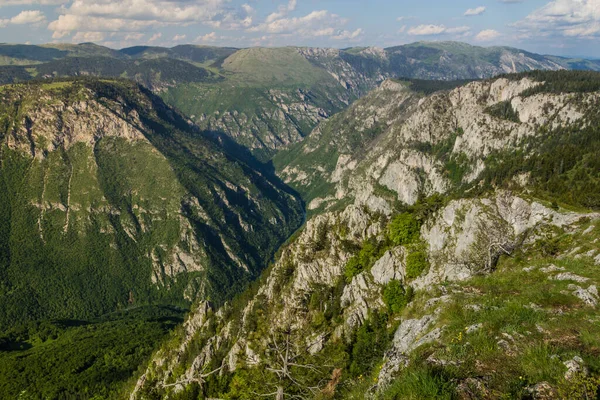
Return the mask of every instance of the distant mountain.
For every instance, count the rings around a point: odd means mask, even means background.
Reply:
[[[495,75],[541,69],[546,70],[570,69],[585,70],[600,70],[600,61],[544,56],[508,47],[479,47],[457,42],[420,42],[384,49],[369,47],[343,49],[303,48],[256,48],[242,49],[187,45],[170,48],[143,46],[115,50],[89,43],[77,45],[17,46],[0,45],[0,60],[9,65],[0,68],[0,84],[53,76],[93,75],[134,79],[158,92],[166,102],[187,114],[202,128],[226,134],[264,160],[270,159],[276,152],[302,140],[319,122],[342,110],[390,77],[451,80],[488,78]]]

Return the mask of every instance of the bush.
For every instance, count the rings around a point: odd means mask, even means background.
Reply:
[[[384,290],[383,295],[383,300],[387,307],[389,312],[396,314],[402,311],[410,301],[412,297],[412,288],[409,287],[406,289],[402,286],[400,282],[396,280],[391,280],[387,285]]]
[[[419,277],[429,266],[426,253],[422,250],[418,250],[410,253],[407,257],[406,262],[406,274],[407,278],[412,279]]]
[[[363,242],[361,250],[356,255],[349,259],[345,267],[345,275],[348,281],[361,272],[365,270],[369,270],[374,264],[383,254],[387,248],[384,242],[379,242],[374,238],[369,238]]]
[[[387,316],[374,311],[356,333],[351,352],[350,375],[356,377],[366,373],[371,370],[383,355],[388,345]]]
[[[420,225],[412,213],[403,213],[394,217],[391,222],[389,228],[389,237],[392,242],[397,245],[401,245],[408,244],[416,240],[419,234],[420,229]]]

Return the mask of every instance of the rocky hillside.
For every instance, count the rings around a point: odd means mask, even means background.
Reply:
[[[426,96],[412,90],[406,83],[388,82],[345,112],[318,127],[298,154],[309,156],[324,146],[335,150],[333,160],[317,164],[318,156],[285,172],[303,193],[311,193],[312,185],[325,183],[325,197],[313,198],[313,216],[280,252],[274,264],[251,289],[219,309],[206,302],[200,303],[171,341],[156,354],[132,394],[132,399],[215,397],[245,398],[298,396],[308,398],[580,398],[582,392],[594,397],[600,382],[600,366],[597,362],[598,308],[600,215],[598,197],[599,111],[600,91],[598,76],[573,73],[537,73],[477,82]]]
[[[278,151],[302,140],[319,122],[340,111],[387,79],[396,77],[449,80],[487,78],[502,73],[527,71],[536,69],[553,70],[563,69],[600,70],[600,64],[595,61],[569,59],[539,55],[516,49],[500,47],[483,48],[456,42],[421,42],[386,49],[370,48],[332,49],[310,48],[260,48],[238,49],[186,45],[169,48],[138,46],[117,51],[92,44],[32,46],[16,45],[0,45],[0,62],[7,65],[0,68],[0,82],[8,83],[47,77],[85,75],[131,78],[158,92],[169,104],[182,110],[203,128],[225,134],[264,160],[268,160]]]
[[[517,185],[536,187],[540,192],[554,192],[553,185],[561,185],[550,178],[560,175],[562,179],[573,179],[566,171],[587,174],[595,169],[592,143],[596,134],[599,75],[595,73],[562,72],[510,75],[497,79],[470,83],[452,90],[441,91],[425,96],[419,82],[386,81],[381,87],[354,104],[349,109],[317,127],[305,141],[278,155],[274,162],[283,179],[305,196],[310,211],[336,206],[338,200],[352,198],[361,204],[390,215],[396,202],[414,204],[418,198],[459,188],[464,192],[481,184],[490,184],[508,180]],[[571,193],[560,192],[565,201],[588,207],[598,207],[597,176],[592,172],[584,187],[571,186]]]
[[[16,322],[45,318],[86,318],[131,306],[151,303],[188,304],[198,298],[220,300],[258,275],[275,250],[303,221],[301,202],[278,180],[253,169],[221,146],[216,138],[200,130],[145,89],[125,81],[89,80],[69,80],[44,83],[1,86],[0,94],[0,328]]]

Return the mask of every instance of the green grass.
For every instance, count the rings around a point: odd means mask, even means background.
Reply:
[[[563,363],[577,354],[584,359],[593,376],[600,376],[600,364],[596,361],[599,348],[600,327],[596,322],[600,316],[596,308],[587,306],[572,294],[568,286],[575,282],[550,280],[548,274],[538,270],[551,264],[564,268],[569,272],[589,278],[588,282],[575,284],[586,288],[591,284],[600,285],[600,273],[591,259],[563,255],[575,247],[599,249],[593,241],[600,236],[597,226],[587,235],[580,234],[589,225],[584,223],[575,234],[562,234],[558,247],[560,258],[544,256],[534,244],[508,258],[502,258],[495,272],[487,276],[478,277],[453,286],[452,300],[442,308],[438,324],[444,327],[443,345],[429,345],[429,353],[440,359],[456,363],[445,368],[445,373],[457,380],[475,376],[481,377],[490,393],[509,395],[515,398],[523,397],[525,386],[545,381],[559,389],[565,385],[563,377],[565,370]],[[468,333],[467,328],[481,324],[481,329]],[[528,273],[522,269],[533,267]],[[416,309],[408,313],[420,313]],[[419,307],[417,302],[410,307]],[[478,306],[474,310],[469,305]]]
[[[259,85],[263,87],[266,83],[270,86],[283,84],[291,86],[295,86],[299,84],[303,86],[312,86],[318,84],[333,84],[334,80],[324,69],[318,68],[298,53],[297,49],[292,47],[284,48],[253,48],[240,50],[227,58],[222,65],[223,71],[232,73],[229,79],[239,85]]]
[[[60,82],[61,81],[57,82],[47,83],[41,85],[42,90],[47,90],[62,89],[68,87],[72,85],[72,82],[68,81],[64,81]]]

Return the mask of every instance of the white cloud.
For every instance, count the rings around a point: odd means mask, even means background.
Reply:
[[[147,20],[134,20],[119,18],[104,18],[87,16],[83,16],[67,14],[59,16],[57,20],[51,22],[47,27],[53,31],[68,34],[74,31],[91,31],[114,32],[140,32],[158,26],[164,26],[164,24],[157,21]]]
[[[186,26],[192,24],[204,24],[224,29],[242,29],[252,26],[254,10],[249,4],[244,4],[238,7],[232,6],[229,0],[73,0],[70,5],[62,7],[59,11],[61,15],[47,27],[54,32],[56,36],[63,36],[80,31],[113,32],[144,32],[156,27],[171,26]]]
[[[332,39],[337,40],[350,40],[355,39],[361,36],[364,32],[363,30],[359,28],[354,31],[348,31],[346,30],[337,32],[333,37],[332,35]]]
[[[552,36],[556,35],[560,36],[580,38],[600,38],[600,0],[556,0],[548,3],[544,6],[534,11],[524,19],[512,25],[517,28],[521,35]]]
[[[475,40],[480,41],[490,41],[495,39],[501,36],[501,33],[495,30],[491,29],[486,29],[488,30],[483,30],[478,33],[475,37]]]
[[[281,18],[272,14],[263,22],[248,29],[249,32],[262,32],[271,35],[292,35],[305,38],[316,37],[328,37],[334,40],[354,40],[360,37],[363,33],[363,29],[357,29],[353,31],[349,31],[343,28],[347,23],[346,19],[341,17],[326,10],[318,10],[301,17],[289,17]],[[273,40],[270,36],[267,40]]]
[[[36,24],[45,21],[46,17],[41,11],[37,10],[30,10],[26,11],[23,11],[14,17],[10,19],[10,24]]]
[[[11,18],[5,19],[0,19],[0,28],[5,27],[9,25],[38,25],[46,20],[45,15],[41,11],[37,10],[25,10],[16,15]]]
[[[205,35],[197,37],[195,40],[195,42],[214,42],[218,40],[219,38],[216,32],[212,32]]]
[[[470,9],[467,9],[465,13],[464,12],[464,16],[475,16],[480,15],[484,13],[487,7],[481,6],[478,7]]]
[[[397,18],[398,23],[399,22],[415,19],[415,17],[413,16],[401,16]]]
[[[185,40],[186,36],[185,34],[177,34],[171,39],[174,41],[180,41]]]
[[[162,37],[162,33],[157,33],[153,35],[148,39],[148,42],[153,42],[161,38]]]
[[[266,20],[267,24],[278,19],[280,19],[286,16],[291,12],[295,10],[297,5],[297,1],[295,0],[289,0],[288,4],[279,6],[278,11],[274,12],[267,16]]]
[[[426,25],[420,25],[410,28],[407,33],[414,36],[425,36],[445,34],[464,34],[470,31],[470,28],[467,26],[451,27],[449,28],[443,25],[424,24]]]
[[[434,25],[431,24],[427,25],[419,25],[415,27],[411,27],[408,31],[408,35],[437,35],[442,33],[446,31],[446,27],[443,25]]]
[[[144,33],[128,33],[124,35],[124,41],[138,41],[142,39],[144,37]]]
[[[25,5],[55,5],[66,4],[70,2],[70,0],[0,0],[0,7],[4,6]]]
[[[105,38],[105,33],[103,32],[78,32],[73,36],[72,41],[76,43],[87,42],[100,42],[104,40]]]

